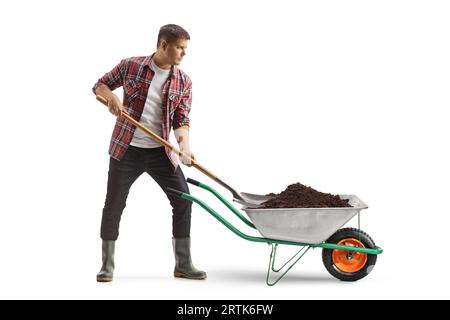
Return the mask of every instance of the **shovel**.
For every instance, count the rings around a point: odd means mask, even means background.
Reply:
[[[222,180],[191,158],[191,162],[193,167],[194,167],[225,188],[231,192],[233,196],[233,200],[245,206],[250,207],[256,207],[261,206],[262,203],[270,199],[270,196],[253,194],[244,192],[240,193],[238,192]],[[121,111],[120,116],[124,117],[134,125],[139,128],[155,140],[178,155],[179,157],[183,157],[183,153],[173,146],[168,142],[160,137],[133,118],[125,111]],[[103,97],[97,94],[95,98],[103,104],[107,106],[107,100]]]

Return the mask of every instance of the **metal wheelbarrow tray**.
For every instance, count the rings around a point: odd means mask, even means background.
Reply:
[[[355,195],[338,195],[342,199],[349,199],[349,204],[353,207],[333,208],[256,208],[255,209],[244,207],[243,208],[258,230],[264,237],[268,238],[314,244],[318,244],[326,240],[333,234],[362,210],[369,207]]]
[[[378,256],[384,251],[377,246],[369,235],[360,229],[360,211],[369,207],[355,195],[339,195],[344,199],[349,199],[349,204],[353,207],[337,208],[280,208],[275,209],[252,208],[246,207],[242,208],[252,220],[250,221],[218,192],[208,185],[188,178],[187,182],[210,192],[248,226],[258,231],[264,237],[256,237],[243,233],[200,199],[192,195],[171,188],[167,188],[168,193],[196,203],[208,212],[231,231],[243,239],[254,242],[271,244],[271,250],[266,282],[270,286],[275,285],[306,253],[311,248],[322,248],[322,258],[324,266],[331,275],[343,281],[356,281],[365,277],[373,270]],[[279,268],[275,268],[276,253],[278,245],[288,245],[301,247],[298,252]],[[356,215],[358,215],[358,228],[340,228]],[[280,273],[274,282],[269,280],[274,273]]]

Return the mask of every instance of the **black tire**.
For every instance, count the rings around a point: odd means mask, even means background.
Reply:
[[[372,271],[377,259],[377,255],[367,254],[367,261],[359,271],[353,272],[344,272],[337,267],[333,261],[333,253],[334,249],[324,249],[322,251],[322,259],[325,267],[331,275],[343,281],[356,281],[361,279],[368,275]],[[363,244],[365,248],[376,248],[375,243],[367,233],[355,228],[343,228],[334,233],[326,242],[336,244],[345,239],[354,239],[359,241]]]

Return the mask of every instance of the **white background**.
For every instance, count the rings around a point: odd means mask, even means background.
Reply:
[[[449,214],[449,138],[450,5],[444,1],[172,1],[26,1],[2,2],[0,10],[0,87],[2,91],[1,142],[0,298],[175,299],[288,299],[449,298],[448,252]],[[322,265],[320,249],[312,251],[274,288],[264,284],[270,247],[238,238],[197,205],[193,206],[192,235],[194,265],[208,272],[208,280],[197,282],[172,278],[174,260],[171,245],[171,208],[163,192],[149,176],[142,176],[131,189],[117,242],[115,282],[108,284],[96,284],[95,277],[101,266],[100,218],[106,191],[109,140],[115,119],[93,96],[91,86],[124,57],[152,54],[160,25],[178,23],[192,34],[182,68],[194,82],[194,98],[191,116],[191,146],[199,162],[240,191],[258,193],[279,192],[295,181],[329,193],[355,193],[370,206],[362,212],[362,227],[384,251],[371,275],[356,283],[343,283],[331,277]],[[256,235],[204,191],[191,186],[191,190],[245,232]],[[208,183],[231,199],[230,194],[193,168],[182,167],[186,176]]]

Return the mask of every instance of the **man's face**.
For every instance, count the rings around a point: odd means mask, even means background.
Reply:
[[[186,52],[188,40],[184,39],[177,39],[175,42],[171,43],[167,43],[166,50],[164,50],[166,57],[170,63],[170,64],[175,65],[179,65],[181,62]]]

